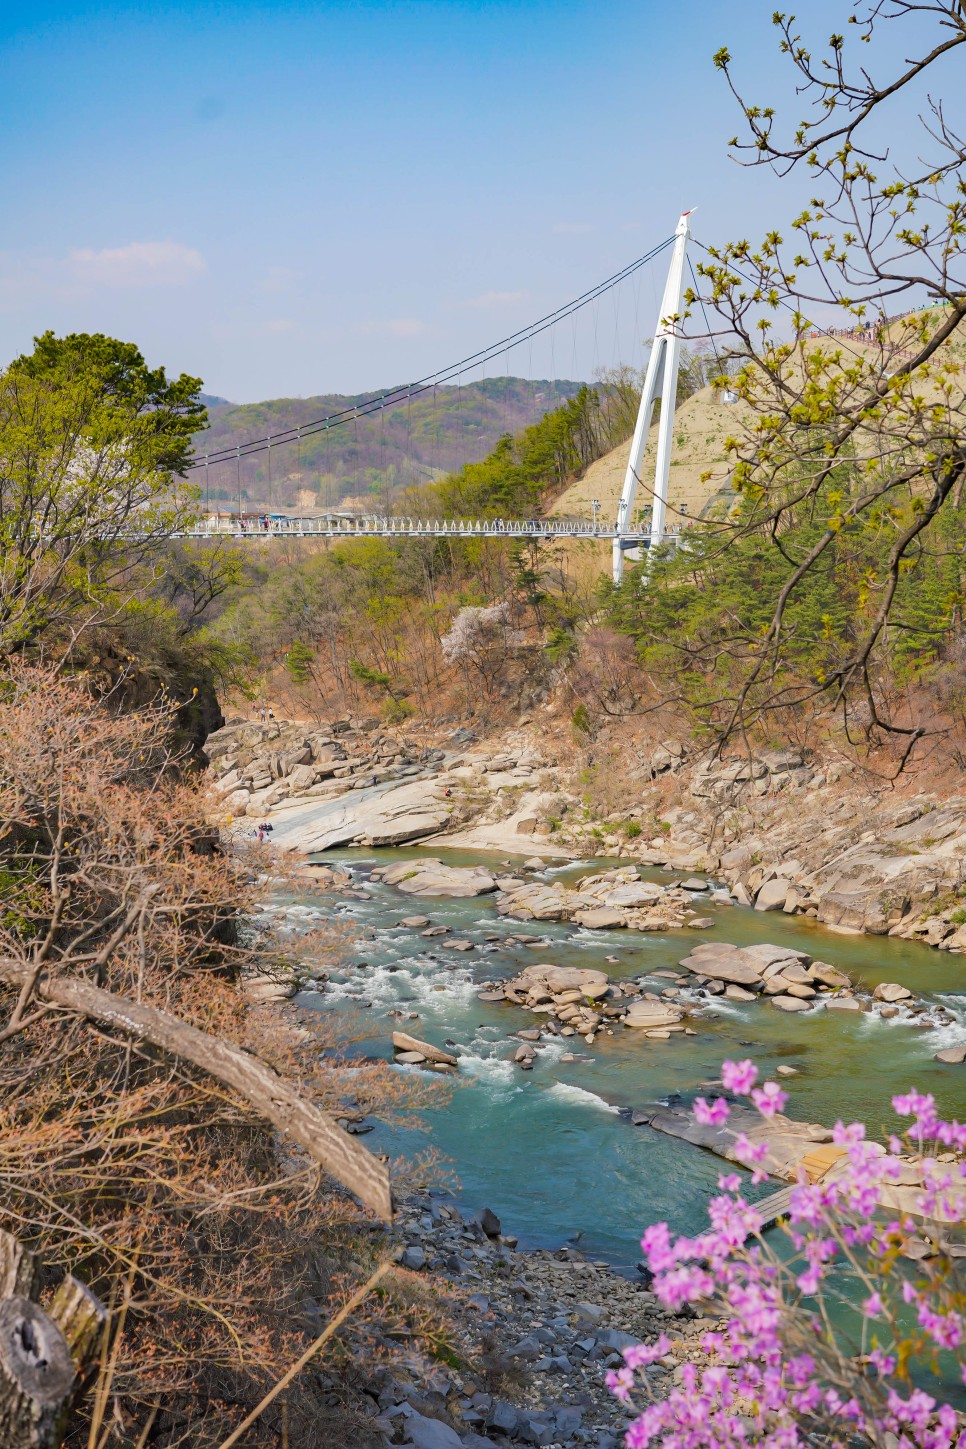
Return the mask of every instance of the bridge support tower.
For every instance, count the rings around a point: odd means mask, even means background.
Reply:
[[[682,214],[677,225],[670,266],[663,295],[657,329],[648,363],[618,511],[613,546],[613,581],[618,585],[623,578],[625,535],[629,533],[654,406],[658,396],[661,402],[650,527],[649,548],[655,548],[664,537],[671,452],[673,442],[677,384],[682,339],[680,315],[683,307],[684,277],[687,243],[690,237],[689,219],[694,210]]]

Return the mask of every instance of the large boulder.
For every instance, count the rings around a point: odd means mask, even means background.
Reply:
[[[911,1000],[913,994],[909,989],[898,983],[883,982],[874,989],[873,1000],[895,1003]]]
[[[665,891],[661,885],[651,882],[639,881],[634,883],[618,884],[606,889],[596,888],[595,893],[607,907],[622,907],[631,909],[649,906],[658,902],[663,898]]]
[[[762,885],[755,899],[755,910],[762,912],[783,910],[791,883],[787,879],[777,878],[766,882]]]
[[[446,865],[437,858],[417,861],[405,861],[374,871],[373,876],[409,895],[466,898],[476,897],[497,890],[496,881],[490,872],[481,867],[455,867]]]
[[[575,923],[589,929],[606,929],[621,928],[626,926],[626,917],[622,911],[608,907],[595,907],[582,911],[578,911],[574,917]]]
[[[251,799],[251,792],[243,787],[232,791],[222,800],[222,807],[228,815],[245,815]]]
[[[837,968],[825,962],[815,961],[808,968],[808,974],[809,978],[831,988],[841,989],[850,988],[851,982],[847,975]]]
[[[561,884],[549,885],[542,883],[532,883],[508,894],[497,904],[498,913],[520,920],[562,920],[569,919],[573,909],[572,898],[574,894]]]
[[[300,762],[287,772],[287,781],[291,791],[296,791],[308,789],[317,782],[317,770],[310,764]]]
[[[675,1026],[682,1020],[684,1013],[680,1008],[660,1002],[640,1001],[632,1004],[624,1018],[624,1026],[646,1031],[655,1030],[663,1030],[671,1026]]]
[[[395,1051],[400,1053],[421,1055],[424,1059],[443,1065],[454,1066],[458,1065],[458,1058],[432,1044],[395,1030],[392,1034],[392,1043]]]
[[[605,995],[609,986],[609,978],[605,972],[588,968],[564,967],[551,964],[536,964],[524,968],[518,979],[523,979],[531,986],[543,985],[555,996],[570,991],[579,991],[582,995],[593,999]]]
[[[680,963],[683,968],[714,980],[719,980],[741,986],[754,986],[761,982],[762,966],[751,958],[740,948],[722,943],[703,943],[694,948],[691,955]]]
[[[789,994],[778,994],[771,998],[772,1005],[786,1012],[797,1012],[808,1010],[811,1004],[810,1000]]]
[[[791,948],[768,943],[762,943],[743,948],[744,953],[749,959],[760,963],[764,974],[768,974],[768,968],[774,966],[781,970],[784,964],[794,961],[807,965],[811,958],[804,952]]]

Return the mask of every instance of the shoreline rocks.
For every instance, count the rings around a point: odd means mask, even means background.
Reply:
[[[401,1362],[390,1362],[372,1390],[371,1424],[383,1444],[406,1445],[413,1449],[512,1449],[542,1445],[565,1449],[620,1449],[629,1414],[605,1388],[605,1372],[624,1363],[620,1351],[630,1343],[651,1342],[663,1331],[671,1334],[672,1350],[653,1370],[655,1381],[669,1384],[676,1365],[698,1351],[699,1338],[711,1325],[688,1310],[677,1316],[660,1306],[643,1276],[635,1282],[569,1244],[556,1249],[520,1249],[491,1212],[471,1213],[443,1193],[424,1190],[400,1204],[392,1232],[403,1268],[431,1282],[454,1317],[459,1363],[444,1362],[411,1350]]]

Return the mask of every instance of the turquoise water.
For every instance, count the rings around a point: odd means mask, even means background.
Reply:
[[[618,1108],[648,1106],[709,1081],[725,1056],[752,1056],[766,1073],[783,1061],[801,1072],[789,1081],[789,1115],[831,1125],[837,1118],[866,1120],[871,1134],[892,1123],[890,1097],[912,1085],[934,1092],[943,1110],[966,1114],[966,1069],[935,1063],[933,1053],[966,1038],[966,960],[906,941],[838,935],[801,918],[701,903],[701,913],[715,917],[713,929],[648,935],[625,931],[593,932],[550,923],[524,923],[498,918],[492,896],[466,900],[411,898],[367,879],[373,865],[420,855],[494,866],[508,857],[437,849],[329,852],[324,862],[347,866],[372,899],[304,897],[275,903],[295,929],[317,924],[318,913],[350,923],[358,938],[349,959],[366,967],[337,973],[323,994],[303,992],[300,1005],[357,1012],[374,1034],[367,1051],[391,1059],[390,1033],[397,1027],[437,1043],[455,1042],[461,1063],[451,1104],[430,1114],[431,1142],[452,1161],[464,1199],[475,1207],[489,1205],[525,1244],[554,1247],[581,1232],[581,1248],[623,1266],[636,1262],[641,1231],[648,1222],[664,1218],[680,1231],[699,1230],[722,1163],[704,1150],[629,1124]],[[510,1004],[477,1002],[478,981],[512,975],[527,964],[547,961],[605,969],[614,979],[637,978],[658,967],[675,966],[699,939],[747,944],[766,941],[793,945],[836,965],[866,985],[892,979],[957,1013],[957,1025],[925,1029],[902,1017],[886,1022],[866,1014],[824,1012],[784,1014],[764,1002],[732,1003],[716,998],[693,1024],[698,1035],[650,1042],[639,1032],[621,1030],[588,1046],[579,1038],[551,1039],[527,1074],[509,1060],[518,1043],[510,1034],[540,1019]],[[398,925],[401,918],[419,913],[475,943],[465,955]],[[397,1153],[425,1143],[380,1127],[365,1139],[372,1148]],[[599,860],[549,869],[547,878],[575,879],[609,864]],[[507,947],[502,939],[513,934],[546,938],[545,948]],[[385,1014],[393,1008],[418,1013],[418,1020],[400,1021]],[[684,874],[644,872],[665,883]],[[579,1062],[560,1061],[567,1051],[581,1053]]]

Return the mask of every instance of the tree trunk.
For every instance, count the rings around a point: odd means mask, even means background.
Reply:
[[[301,1092],[256,1057],[219,1038],[188,1025],[174,1015],[97,988],[79,977],[48,975],[39,978],[35,995],[154,1045],[181,1060],[185,1060],[243,1096],[282,1133],[303,1147],[322,1167],[388,1223],[392,1221],[392,1200],[388,1168],[362,1145],[342,1131],[333,1119],[302,1097]],[[0,958],[0,979],[18,987],[31,978],[32,968],[9,958]]]
[[[5,1449],[58,1449],[71,1407],[84,1389],[88,1366],[96,1352],[107,1317],[106,1310],[86,1287],[73,1278],[66,1278],[58,1290],[49,1316],[29,1296],[35,1289],[37,1277],[35,1258],[12,1236],[0,1230],[0,1444]]]

